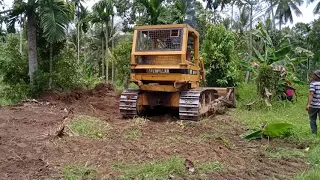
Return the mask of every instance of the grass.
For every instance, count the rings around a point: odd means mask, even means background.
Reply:
[[[86,116],[80,116],[74,119],[69,122],[69,126],[73,133],[77,134],[76,135],[93,138],[100,138],[104,137],[107,133],[107,131],[109,128],[107,123],[105,123],[99,119],[94,117]]]
[[[116,178],[118,179],[129,179],[133,178],[138,179],[168,179],[169,175],[174,176],[179,176],[188,175],[188,171],[186,169],[184,165],[184,159],[177,157],[173,157],[160,161],[154,161],[137,164],[132,164],[128,165],[124,164],[120,164],[118,163],[113,166],[113,169],[123,172],[123,174]],[[198,173],[208,173],[220,170],[222,169],[222,165],[217,161],[213,162],[207,162],[199,164],[195,163],[195,168]]]
[[[2,80],[1,76],[0,79],[0,106],[4,106],[12,104],[12,102],[8,99],[6,97],[5,92],[4,94],[5,85],[1,82]]]
[[[132,128],[134,129],[127,129],[125,132],[124,137],[127,139],[138,139],[142,137],[142,133],[140,129],[136,128]]]
[[[63,170],[64,176],[63,180],[83,180],[96,179],[97,173],[95,169],[89,168],[85,166],[79,165],[66,165]]]
[[[302,149],[285,148],[279,147],[277,148],[267,149],[266,152],[267,156],[271,158],[296,158],[294,157],[302,158],[306,157],[306,151]]]
[[[256,102],[253,106],[251,111],[246,110],[246,104],[252,102],[256,99],[258,99],[256,95],[256,89],[254,85],[241,85],[237,90],[240,102],[238,103],[238,107],[233,114],[234,118],[251,128],[258,128],[261,123],[277,123],[284,122],[293,124],[295,128],[292,136],[286,139],[293,144],[306,144],[306,147],[310,147],[308,152],[291,148],[278,148],[272,151],[266,151],[267,155],[271,157],[283,158],[288,157],[305,157],[307,161],[313,167],[308,171],[298,175],[297,179],[301,180],[308,179],[320,179],[320,169],[318,165],[320,161],[320,139],[319,135],[312,135],[309,123],[308,114],[305,109],[308,93],[308,86],[300,86],[297,88],[298,92],[298,101],[294,101],[293,103],[284,101],[280,102],[273,102],[271,107],[267,107],[261,102]]]

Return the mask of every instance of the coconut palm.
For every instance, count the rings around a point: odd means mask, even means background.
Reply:
[[[26,17],[27,34],[28,42],[28,55],[29,69],[30,83],[33,84],[34,74],[38,70],[37,52],[37,48],[36,44],[37,38],[37,28],[39,28],[37,25],[37,15],[40,19],[40,25],[44,32],[47,41],[51,43],[60,41],[65,38],[66,26],[70,21],[71,15],[73,12],[73,7],[61,0],[28,0],[26,3],[22,0],[14,0],[13,7],[10,11],[9,16],[10,20],[10,24],[14,24],[22,14]]]
[[[308,0],[308,3],[318,2],[315,7],[313,11],[314,14],[319,14],[320,12],[320,0]]]
[[[302,5],[304,1],[302,0],[273,0],[271,1],[272,5],[271,8],[276,8],[275,16],[279,21],[279,28],[281,31],[281,26],[289,21],[292,23],[293,21],[293,14],[294,12],[296,16],[298,16],[302,15],[302,13],[299,8],[298,6]]]
[[[206,7],[208,9],[210,9],[217,10],[217,9],[220,5],[221,10],[223,10],[228,4],[232,2],[232,0],[203,0],[205,3],[205,1],[207,2]]]

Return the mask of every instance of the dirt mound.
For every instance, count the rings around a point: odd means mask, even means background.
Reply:
[[[60,101],[69,104],[71,104],[78,100],[86,99],[90,97],[101,97],[105,96],[110,93],[115,93],[113,85],[104,83],[100,83],[96,85],[95,88],[83,91],[84,90],[76,90],[68,92],[60,93],[61,92],[48,91],[42,94],[43,95],[39,98],[42,100],[51,101]]]

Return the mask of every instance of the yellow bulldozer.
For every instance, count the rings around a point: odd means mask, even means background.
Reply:
[[[235,88],[231,87],[222,88],[212,87],[200,87],[201,81],[205,83],[205,72],[203,60],[199,56],[199,33],[193,28],[186,24],[174,24],[170,25],[161,25],[139,26],[135,27],[133,41],[130,68],[131,66],[130,82],[134,82],[139,88],[126,89],[121,95],[119,108],[122,116],[130,118],[137,116],[143,116],[148,112],[156,111],[159,107],[167,107],[178,110],[180,120],[199,120],[210,115],[215,114],[219,107],[235,107],[236,100],[235,97]]]

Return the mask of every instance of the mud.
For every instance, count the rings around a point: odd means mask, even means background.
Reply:
[[[260,141],[244,142],[240,136],[247,128],[232,120],[230,114],[219,116],[200,122],[187,122],[181,123],[166,115],[166,121],[162,118],[153,117],[149,120],[130,120],[122,119],[118,110],[118,102],[119,96],[111,85],[101,84],[94,89],[85,91],[77,91],[65,93],[47,92],[40,98],[38,103],[24,103],[0,108],[0,175],[1,179],[59,179],[63,179],[63,169],[66,165],[75,164],[85,164],[98,170],[99,178],[113,177],[119,173],[112,169],[113,164],[121,162],[129,164],[164,159],[175,156],[189,159],[196,163],[212,161],[220,161],[223,165],[223,171],[207,174],[210,179],[265,179],[273,177],[279,179],[284,179],[292,177],[308,168],[307,164],[302,159],[296,158],[283,159],[269,158],[264,153],[265,146],[270,142],[273,147],[284,143],[280,140],[272,142]],[[99,139],[71,136],[64,136],[60,138],[51,136],[65,120],[66,110],[73,110],[74,116],[85,115],[97,117],[106,123],[111,127],[106,137]],[[126,132],[137,128],[141,133],[141,137],[131,139],[126,137]]]

